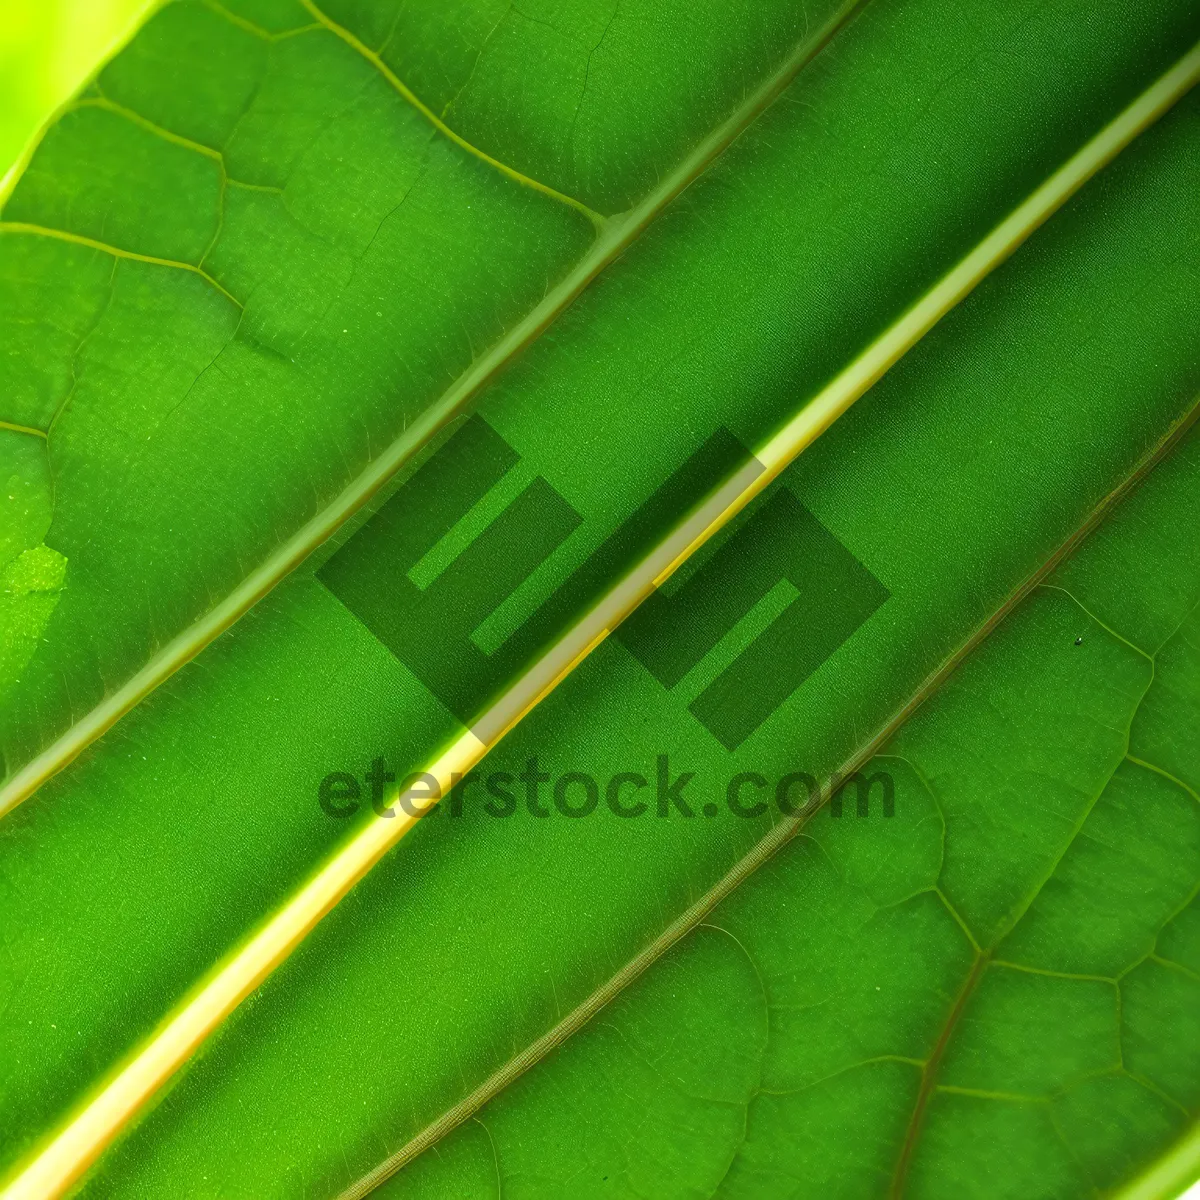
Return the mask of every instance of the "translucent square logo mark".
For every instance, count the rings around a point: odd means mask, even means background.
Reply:
[[[514,488],[520,457],[480,416],[467,421],[318,572],[318,577],[460,721],[469,725],[493,695],[641,558],[719,482],[751,457],[729,432],[721,428],[653,491],[635,512],[574,568],[498,646],[487,648],[480,630],[506,601],[583,526],[583,517],[540,475]],[[663,589],[648,598],[614,635],[664,687],[681,696],[696,719],[728,750],[738,747],[889,598],[886,588],[784,487],[777,485]],[[474,529],[469,517],[488,509],[486,524]],[[441,563],[426,582],[420,569],[434,559]],[[499,495],[504,502],[492,512],[487,505]]]
[[[520,457],[483,419],[474,416],[408,479],[389,500],[318,572],[318,579],[463,723],[469,725],[481,707],[522,664],[518,638],[512,638],[490,655],[471,638],[481,625],[581,523],[582,518],[543,477],[534,478],[473,538],[462,520],[516,469]],[[425,587],[413,579],[417,565],[439,549],[447,551],[448,564]]]
[[[772,715],[889,597],[889,591],[783,486],[779,486],[670,595],[662,589],[648,598],[622,625],[616,635],[666,689],[685,688],[694,679],[689,710],[728,750],[734,750]]]

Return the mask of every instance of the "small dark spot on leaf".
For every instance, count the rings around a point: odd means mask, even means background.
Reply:
[[[1075,646],[1080,646],[1083,642],[1082,636],[1077,636],[1074,642]]]

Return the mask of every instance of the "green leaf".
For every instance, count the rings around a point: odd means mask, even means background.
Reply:
[[[871,788],[866,817],[849,805],[816,811],[754,875],[724,884],[722,900],[613,1004],[376,1193],[388,1197],[673,1195],[770,1196],[1041,1196],[1107,1194],[1188,1129],[1200,1106],[1200,761],[1195,740],[1173,736],[1172,722],[1198,720],[1200,559],[1193,531],[1200,516],[1200,435],[1194,432],[1067,562],[1041,583],[861,771]],[[894,784],[894,816],[882,810],[883,778]]]
[[[533,340],[772,101],[856,5],[823,0],[809,13],[781,0],[728,13],[717,1],[668,7],[644,0],[599,30],[590,4],[567,7],[551,22],[486,6],[464,25],[447,9],[419,35],[385,6],[244,1],[231,7],[184,0],[168,5],[50,128],[0,212],[0,298],[10,352],[0,364],[1,419],[48,433],[55,491],[54,547],[70,561],[71,584],[0,728],[8,778],[0,812],[22,799],[246,611],[357,510],[503,366]],[[523,88],[499,105],[513,58],[546,62],[536,92]],[[485,95],[492,101],[451,129],[441,118]],[[558,191],[547,179],[583,188],[588,203]],[[428,104],[403,81],[430,84]]]
[[[347,38],[323,25],[265,43],[213,7],[171,6],[101,78],[101,91],[55,128],[6,208],[35,200],[95,241],[97,212],[176,253],[204,208],[151,204],[152,189],[94,168],[98,155],[125,155],[136,170],[193,171],[198,196],[212,158],[177,141],[218,142],[292,174],[270,211],[298,212],[335,244],[358,219],[351,195],[397,187],[404,154],[365,140],[421,119],[422,178],[443,191],[393,224],[387,265],[370,259],[342,282],[320,237],[290,260],[261,226],[237,227],[240,250],[273,274],[239,316],[200,271],[237,297],[242,283],[204,259],[190,271],[13,230],[1,238],[23,402],[67,388],[72,401],[49,437],[51,469],[68,412],[93,441],[80,440],[63,481],[76,478],[83,509],[68,521],[57,474],[48,544],[67,557],[66,586],[16,700],[5,708],[16,762],[53,726],[54,692],[93,704],[259,568],[359,467],[350,526],[3,823],[2,1166],[17,1173],[222,979],[272,921],[385,822],[360,786],[358,813],[339,821],[321,809],[322,781],[383,758],[397,776],[424,767],[632,566],[669,543],[673,525],[720,480],[893,342],[907,318],[1164,77],[1200,34],[1190,5],[1017,4],[980,12],[938,0],[865,6],[822,51],[802,30],[654,9],[675,25],[614,22],[616,61],[580,7],[580,34],[547,43],[547,26],[516,11],[399,15],[396,55],[380,61],[479,153],[445,135]],[[476,782],[382,861],[240,1008],[143,1119],[113,1125],[128,1136],[104,1156],[84,1189],[98,1195],[331,1195],[441,1139],[508,1083],[496,1105],[390,1186],[489,1195],[500,1169],[505,1189],[550,1195],[884,1193],[901,1174],[911,1190],[955,1196],[988,1187],[994,1171],[1047,1168],[1015,1190],[1070,1195],[1127,1178],[1167,1149],[1195,1104],[1158,1067],[1141,1071],[1171,1102],[1146,1101],[1117,1071],[1113,1010],[991,992],[999,960],[1094,959],[1105,984],[1185,899],[1189,807],[1146,792],[1162,821],[1122,828],[1120,801],[1087,803],[1125,775],[1121,722],[1161,710],[1150,761],[1185,779],[1195,668],[1157,698],[1145,660],[1120,637],[1157,652],[1199,596],[1185,487],[1132,522],[1163,541],[1141,594],[1109,576],[1130,557],[1118,537],[1090,587],[1076,561],[1033,596],[910,725],[895,731],[1191,418],[1199,389],[1200,103],[1186,97],[1110,164],[594,652],[480,766],[493,792]],[[896,739],[898,818],[820,816],[769,867],[740,883],[800,826],[777,808],[731,812],[727,784],[806,773],[822,782]],[[580,258],[545,265],[582,229],[579,211],[544,190],[570,189],[590,209],[643,185],[657,153],[683,156],[634,224],[612,223]],[[245,31],[270,64],[251,100],[232,59],[218,96],[197,95],[171,56],[213,57],[197,30]],[[1059,894],[1096,882],[1069,854],[1095,814],[1150,882],[1123,896]],[[976,1090],[1038,1096],[1035,1120],[1005,1126],[1009,1108],[919,1100],[922,1063],[983,1080]],[[598,785],[596,812],[569,820],[588,790],[545,784],[534,816],[520,775],[646,778],[647,813],[619,816]],[[565,137],[562,80],[590,57],[630,107],[580,105],[582,129]],[[1154,993],[1143,1046],[1185,1069],[1186,994]],[[1018,945],[1020,899],[1051,873],[1059,908],[1037,917],[1043,944]],[[1076,1108],[1058,1117],[1072,1151],[1054,1159],[1042,1094],[1088,1084]],[[940,1053],[940,1033],[969,981],[984,1033],[1008,1024],[1007,1042],[965,1042],[966,1003]],[[325,85],[361,87],[333,134],[311,115]],[[445,329],[489,332],[496,349],[427,371],[457,343]],[[374,297],[412,326],[343,324],[344,306]],[[526,352],[448,429],[402,463],[521,344]],[[330,14],[364,46],[382,45],[375,6]],[[585,1173],[572,1110],[602,1109]],[[71,307],[77,290],[111,291],[92,329]],[[535,297],[579,298],[544,337]],[[1129,1111],[1125,1138],[1097,1139],[1092,1115]],[[782,963],[778,1012],[754,964]],[[727,93],[712,112],[702,48]],[[284,5],[243,6],[268,33]],[[171,342],[158,288],[179,289]],[[531,1110],[543,1142],[512,1134]]]

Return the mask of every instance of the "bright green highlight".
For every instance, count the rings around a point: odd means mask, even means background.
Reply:
[[[105,56],[133,29],[155,0],[4,0],[0,7],[0,179],[17,160],[26,144],[57,106],[69,98]]]

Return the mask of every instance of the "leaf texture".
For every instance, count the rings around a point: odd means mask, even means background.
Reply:
[[[544,53],[546,24],[502,12],[464,48],[465,26],[443,11],[434,47],[379,22],[374,5],[332,13],[293,0],[236,10],[189,0],[167,6],[49,131],[0,213],[8,333],[3,421],[47,433],[54,500],[53,545],[72,562],[72,584],[4,717],[5,807],[11,807],[230,624],[364,503],[429,436],[563,308],[761,110],[849,12],[845,7],[805,14],[782,2],[743,8],[733,30],[712,4],[674,9],[676,33],[709,51],[688,73],[657,71],[661,105],[592,106],[585,48],[590,5],[562,13],[553,73],[502,123],[465,131],[485,137],[493,155],[452,130],[400,78],[412,62],[456,83],[464,101],[481,95],[473,67],[497,63],[491,89],[503,86],[503,59]],[[614,188],[653,176],[658,186],[612,221],[504,162],[529,123],[541,126],[547,145],[577,140]],[[647,74],[664,44],[649,35],[666,14],[647,2],[612,17],[617,58],[601,53],[596,82]],[[581,70],[579,106],[567,129],[560,94]],[[723,118],[696,143],[695,123],[714,108]],[[163,66],[181,57],[207,67],[181,74]],[[555,170],[555,155],[532,165]]]
[[[610,1008],[466,1123],[374,1194],[382,1196],[864,1196],[1108,1195],[1189,1128],[1200,1107],[1197,1014],[1200,1009],[1200,758],[1178,727],[1196,728],[1200,559],[1195,538],[1200,439],[1194,432],[1068,560],[1020,604],[861,771],[895,781],[894,818],[885,817],[876,783],[866,819],[854,816],[849,788],[838,820],[827,805]]]
[[[1200,34],[1191,5],[871,3],[832,33],[841,12],[683,7],[555,8],[547,19],[505,8],[169,5],[46,138],[0,221],[0,287],[10,289],[12,409],[11,445],[32,462],[12,563],[43,554],[26,606],[4,716],[10,768],[29,759],[243,580],[370,464],[390,456],[398,475],[319,552],[0,826],[3,1168],[18,1169],[215,969],[373,817],[366,791],[346,821],[321,809],[321,780],[384,758],[397,776],[417,769],[692,504],[859,357],[1056,170],[1177,62]],[[419,828],[342,902],[95,1170],[85,1195],[337,1195],[465,1106],[578,1012],[588,1017],[698,921],[697,903],[784,830],[779,811],[732,814],[725,785],[737,774],[829,776],[871,749],[1192,412],[1200,384],[1196,352],[1200,109],[1193,94],[1142,135],[950,315],[486,758],[482,774],[508,773],[516,813],[491,816],[482,783]],[[1186,782],[1194,671],[1158,692],[1146,656],[1187,657],[1183,618],[1198,599],[1185,521],[1141,498],[1134,529],[1154,531],[1143,564],[1108,524],[890,744],[898,818],[814,824],[562,1051],[387,1186],[405,1194],[787,1195],[970,1194],[1001,1168],[970,1155],[987,1144],[1035,1195],[1111,1187],[1165,1148],[1195,1104],[1159,1070],[1113,1065],[1125,1028],[1111,1006],[1144,941],[1186,901],[1188,807],[1147,767],[1123,763],[1123,729],[1160,712],[1143,759]],[[407,430],[622,223],[589,220],[638,202],[807,45],[816,56],[684,192],[677,187],[589,288],[407,466]],[[538,817],[518,780],[534,757],[546,775],[644,776],[647,814],[564,818],[547,780]],[[1150,989],[1147,1054],[1186,1038],[1185,1001]],[[1127,915],[1076,857],[1107,839],[1131,891]],[[1044,969],[1091,976],[1092,991],[1049,986],[1036,1004],[994,982]],[[1108,1101],[1129,1112],[1129,1138],[1086,1143]],[[604,1110],[581,1165],[563,1112]],[[221,72],[178,81],[162,65],[219,49]],[[1141,804],[1156,813],[1140,859],[1120,815]],[[1151,480],[1186,477],[1194,440]],[[951,1087],[1022,1098],[973,1107]]]

